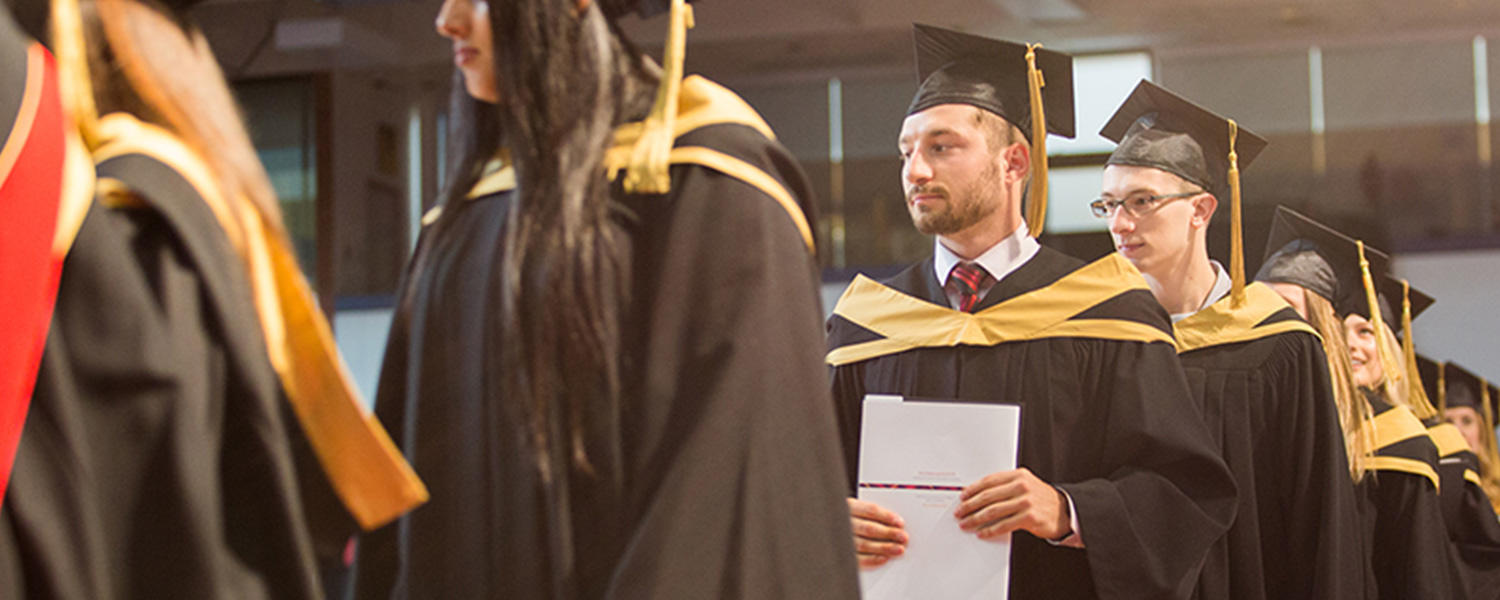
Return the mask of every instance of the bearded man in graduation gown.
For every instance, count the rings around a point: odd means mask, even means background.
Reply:
[[[1239,212],[1238,170],[1252,161],[1267,143],[1244,128],[1147,81],[1141,81],[1100,133],[1119,143],[1104,171],[1102,195],[1092,206],[1095,215],[1107,219],[1116,246],[1153,284],[1152,291],[1174,321],[1182,364],[1202,414],[1236,480],[1240,500],[1233,527],[1210,549],[1194,597],[1268,600],[1364,598],[1357,503],[1326,358],[1317,333],[1273,290],[1261,282],[1245,286]],[[1231,266],[1209,259],[1206,231],[1221,197],[1233,201]]]
[[[1030,223],[1021,220],[1021,201],[1033,167],[1043,168],[1045,131],[1072,135],[1071,57],[1039,49],[1031,56],[1047,85],[1028,96],[1029,87],[1043,78],[1028,71],[1027,47],[920,25],[915,30],[920,86],[899,134],[907,205],[917,229],[937,236],[934,254],[882,283],[860,276],[849,286],[830,319],[829,362],[851,479],[855,474],[863,397],[878,394],[1021,405],[1018,469],[991,474],[964,489],[955,517],[962,529],[989,540],[1012,532],[1011,598],[1183,598],[1208,548],[1230,525],[1235,503],[1233,482],[1194,406],[1177,358],[1169,321],[1135,268],[1116,254],[1087,265],[1039,245],[1032,236],[1044,223],[1040,200],[1032,205]],[[899,557],[909,539],[899,516],[875,504],[849,500],[855,547],[865,568],[877,568]],[[1045,130],[1025,128],[1045,103]]]

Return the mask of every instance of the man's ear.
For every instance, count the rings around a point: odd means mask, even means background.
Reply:
[[[1218,200],[1212,193],[1205,193],[1197,196],[1192,199],[1194,209],[1193,220],[1193,225],[1205,227],[1209,224],[1217,208]]]
[[[1001,153],[1002,166],[1005,184],[1014,183],[1018,181],[1025,182],[1029,175],[1031,167],[1030,146],[1022,140],[1009,145]]]

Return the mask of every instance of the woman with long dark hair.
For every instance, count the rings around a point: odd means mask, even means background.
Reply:
[[[623,14],[664,9],[634,0],[447,0],[437,19],[438,32],[453,41],[457,75],[452,123],[457,157],[439,206],[429,213],[400,292],[377,395],[377,411],[433,492],[429,506],[360,541],[356,595],[362,598],[853,597],[857,594],[835,426],[826,389],[809,198],[804,177],[761,119],[733,93],[701,78],[681,79],[682,44],[690,7],[674,1],[664,68],[631,47],[614,21]]]
[[[183,14],[193,1],[165,5],[145,0],[54,0],[50,9],[30,12],[51,21],[61,103],[67,112],[67,162],[54,249],[65,253],[54,309],[0,517],[0,598],[323,598],[316,558],[336,553],[358,525],[373,529],[420,503],[425,492],[385,435],[362,411],[321,312],[295,262],[268,177],[256,157],[222,74],[200,30]]]

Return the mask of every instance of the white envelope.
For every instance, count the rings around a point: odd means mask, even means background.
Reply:
[[[1014,405],[903,401],[900,397],[870,395],[864,401],[859,470],[859,498],[882,506],[900,515],[906,523],[909,542],[906,553],[877,568],[860,572],[863,597],[871,600],[922,598],[1006,598],[1008,592],[1010,536],[988,541],[960,530],[954,514],[961,488],[986,475],[1015,468],[1021,407]]]

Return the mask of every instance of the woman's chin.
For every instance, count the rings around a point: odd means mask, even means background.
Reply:
[[[476,100],[492,104],[498,103],[498,92],[493,85],[487,86],[473,82],[473,78],[467,77],[464,78],[465,84],[465,90],[469,96]]]

